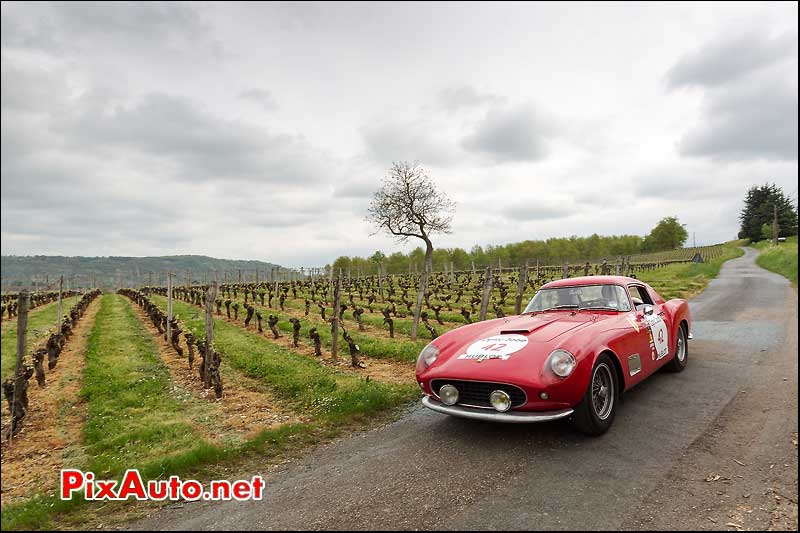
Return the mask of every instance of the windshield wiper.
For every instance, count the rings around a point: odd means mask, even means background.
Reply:
[[[579,309],[584,310],[604,310],[616,311],[620,310],[614,307],[606,306],[588,306],[586,307],[582,307]]]
[[[579,305],[575,304],[561,304],[563,305],[559,305],[544,309],[542,311],[556,310],[559,309],[579,309]]]

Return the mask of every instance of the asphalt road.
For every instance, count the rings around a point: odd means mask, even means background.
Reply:
[[[390,425],[336,441],[270,474],[263,502],[194,503],[163,509],[132,527],[147,529],[550,529],[724,528],[726,521],[735,521],[742,497],[752,498],[735,485],[738,480],[759,486],[748,489],[766,503],[745,517],[764,527],[774,509],[775,496],[766,490],[777,486],[797,503],[797,447],[790,442],[797,431],[797,294],[785,279],[754,265],[755,250],[747,250],[745,256],[726,263],[717,279],[691,303],[694,321],[688,368],[681,374],[660,373],[626,394],[611,431],[599,438],[588,438],[574,432],[566,421],[540,425],[499,425],[452,418],[416,407]],[[769,473],[726,474],[716,481],[704,481],[715,472],[757,467]]]

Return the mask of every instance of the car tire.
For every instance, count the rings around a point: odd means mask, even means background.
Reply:
[[[577,430],[588,435],[598,436],[606,432],[612,425],[616,412],[620,394],[618,378],[614,363],[608,354],[600,354],[593,367],[589,384],[582,400],[575,410],[573,417],[573,423]]]
[[[682,324],[680,327],[679,325],[678,337],[676,341],[676,348],[674,358],[664,367],[671,372],[680,372],[684,370],[688,362],[688,342],[685,329]]]

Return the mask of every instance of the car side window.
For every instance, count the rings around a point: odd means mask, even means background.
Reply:
[[[614,289],[617,294],[617,300],[619,304],[619,309],[626,312],[631,310],[630,303],[627,295],[623,287],[619,286],[615,286]]]
[[[637,309],[644,305],[653,305],[653,302],[648,292],[643,287],[636,285],[630,285],[628,288],[634,305]]]

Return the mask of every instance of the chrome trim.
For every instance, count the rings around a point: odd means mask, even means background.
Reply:
[[[629,375],[633,376],[637,374],[641,371],[641,363],[640,356],[637,352],[636,354],[630,355],[628,358]]]
[[[692,340],[693,338],[693,334],[690,332],[687,337],[688,340]]]
[[[527,405],[528,401],[527,392],[520,386],[505,382],[476,380],[465,379],[447,378],[435,377],[437,378],[430,378],[429,385],[434,397],[440,399],[438,395],[438,391],[434,391],[431,383],[436,380],[453,381],[465,381],[477,383],[496,384],[510,386],[519,389],[523,394],[525,398],[525,401],[520,407]],[[477,406],[465,404],[460,404],[464,406],[481,409],[495,410],[491,407]]]
[[[502,413],[493,410],[490,412],[478,411],[458,405],[452,406],[447,406],[437,401],[426,395],[422,400],[423,405],[435,411],[453,416],[486,421],[517,423],[529,423],[553,421],[567,417],[573,414],[573,409],[567,409],[559,411],[536,412],[514,411],[510,411]]]

